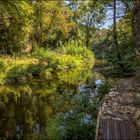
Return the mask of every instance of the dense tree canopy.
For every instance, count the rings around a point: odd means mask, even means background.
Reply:
[[[0,52],[7,54],[20,54],[33,51],[37,48],[47,48],[54,49],[58,48],[62,45],[66,44],[70,41],[73,40],[95,51],[95,55],[106,59],[120,69],[123,67],[123,72],[127,70],[126,63],[129,61],[133,61],[135,56],[139,57],[139,49],[140,35],[139,30],[140,26],[139,21],[139,4],[140,6],[139,0],[130,1],[128,0],[115,1],[107,0],[98,1],[94,0],[85,1],[71,0],[54,1],[44,0],[34,0],[12,1],[6,0],[8,1],[0,0],[0,34],[1,32],[0,41]],[[109,20],[114,22],[109,28],[105,29],[102,28],[103,24],[107,22],[109,17]],[[113,15],[110,18],[109,14]]]
[[[36,44],[43,47],[47,47],[55,48],[62,43],[64,43],[71,39],[81,40],[84,44],[85,43],[87,47],[91,46],[93,42],[92,39],[93,33],[101,22],[103,21],[104,15],[104,8],[102,3],[94,1],[72,1],[68,2],[64,1],[37,1],[14,1],[10,2],[10,1],[4,2],[6,1],[1,1],[0,12],[1,12],[0,25],[0,29],[2,33],[0,41],[1,41],[1,52],[6,53],[12,53],[16,51],[20,51],[28,47],[32,47]]]

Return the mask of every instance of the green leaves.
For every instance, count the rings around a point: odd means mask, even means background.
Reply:
[[[0,4],[1,4],[0,9],[0,14],[2,18],[2,24],[3,22],[2,30],[4,30],[0,32],[2,32],[2,37],[4,36],[4,40],[3,38],[0,38],[0,42],[1,46],[3,46],[5,52],[7,51],[11,53],[14,51],[14,52],[21,51],[21,47],[23,47],[26,41],[26,44],[29,38],[29,36],[32,31],[32,20],[31,18],[33,14],[33,8],[28,2],[24,1],[6,1],[8,2],[1,1]],[[6,48],[4,48],[4,43],[6,46]]]

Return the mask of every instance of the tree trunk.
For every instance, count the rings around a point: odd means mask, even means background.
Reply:
[[[116,47],[117,53],[119,51],[118,44],[117,36],[116,23],[116,0],[113,0],[113,32],[114,46]]]
[[[133,9],[132,12],[132,31],[134,43],[135,50],[137,59],[139,59],[140,61],[140,1],[139,0],[135,0],[134,3]]]
[[[118,41],[117,29],[116,22],[116,0],[113,0],[113,40],[114,46],[116,49],[116,56],[118,60],[119,64],[118,62],[118,66],[121,70],[122,68],[123,73],[125,71],[125,67],[123,63],[122,64],[122,59],[119,48]]]

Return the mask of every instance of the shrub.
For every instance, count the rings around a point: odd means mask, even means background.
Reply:
[[[82,69],[83,68],[83,64],[84,64],[83,60],[82,60],[77,57],[69,55],[63,55],[59,57],[59,62],[58,69],[68,71],[72,69]]]
[[[14,65],[13,67],[13,65],[7,70],[6,77],[5,76],[6,80],[10,81],[8,80],[13,81],[18,81],[24,77],[27,73],[27,71],[28,65],[21,64],[19,65]]]
[[[40,49],[36,49],[36,50],[33,54],[35,57],[39,59],[39,62],[42,66],[47,67],[56,68],[56,66],[58,62],[58,54],[52,51],[41,48]]]
[[[135,57],[134,52],[132,48],[132,46],[125,46],[125,44],[121,44],[119,48],[119,55],[120,55],[118,58],[118,54],[113,45],[109,47],[111,48],[107,50],[105,54],[105,59],[109,62],[107,63],[111,64],[113,67],[112,71],[110,68],[108,75],[111,75],[113,77],[124,77],[133,76],[134,72],[133,63],[134,63],[134,59]],[[106,74],[106,71],[105,72]]]
[[[67,55],[63,55],[59,57],[58,71],[57,74],[60,80],[61,79],[63,81],[71,84],[72,83],[79,84],[84,81],[85,81],[88,75],[88,71],[86,68],[85,70],[84,61],[76,56]]]
[[[100,100],[102,100],[107,93],[109,93],[110,90],[112,86],[111,85],[109,82],[105,82],[101,84],[98,89],[98,92]]]
[[[4,62],[0,61],[0,70],[4,70],[5,69],[5,65]]]
[[[38,78],[41,77],[42,74],[43,76],[43,74],[45,70],[45,69],[38,64],[31,64],[28,66],[27,73],[28,73],[32,75],[32,76],[36,78],[37,76]],[[30,76],[30,75],[29,74],[29,76]]]
[[[95,60],[94,55],[92,52],[93,51],[88,50],[85,46],[78,44],[78,42],[77,42],[69,41],[71,42],[67,42],[69,43],[63,46],[60,46],[62,47],[58,50],[62,53],[68,55],[76,56],[83,60],[85,60],[83,61],[87,64],[86,65],[88,64],[89,67],[92,68]]]
[[[65,45],[67,46],[62,46],[59,50],[55,51],[48,50],[43,48],[35,48],[30,57],[22,59],[18,57],[15,60],[12,56],[10,59],[15,61],[11,61],[9,65],[7,65],[6,71],[6,75],[4,79],[14,82],[14,81],[18,81],[23,79],[25,81],[28,79],[36,78],[45,80],[55,78],[67,83],[74,84],[79,84],[84,81],[85,81],[89,74],[89,73],[93,66],[94,62],[94,57],[92,52],[85,47],[83,46],[79,47],[77,42],[72,42],[72,41]]]

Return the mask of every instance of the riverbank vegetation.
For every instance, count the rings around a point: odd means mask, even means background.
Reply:
[[[133,2],[121,1],[114,4],[110,1],[88,1],[90,2],[82,1],[38,1],[34,0],[32,1],[1,1],[0,12],[0,49],[1,47],[0,53],[4,55],[8,55],[13,56],[17,59],[21,56],[26,55],[24,56],[31,55],[36,51],[40,52],[44,55],[52,56],[52,60],[55,54],[51,53],[53,49],[53,51],[59,53],[65,53],[69,55],[71,49],[69,49],[69,43],[73,49],[74,47],[76,52],[70,55],[77,55],[80,53],[76,51],[77,46],[84,46],[87,48],[92,50],[95,54],[96,58],[107,62],[107,64],[113,67],[105,71],[102,72],[108,76],[112,75],[113,77],[117,76],[118,77],[132,76],[136,66],[139,65],[139,48],[137,44],[139,36],[138,33],[139,29],[134,29],[140,26],[134,24],[135,16],[136,16],[133,11],[137,10],[137,0]],[[102,28],[103,24],[112,20],[113,24],[108,28]],[[107,21],[108,14],[105,13],[108,12],[113,15],[109,21]],[[67,61],[70,61],[71,57],[72,56],[68,56]],[[66,49],[60,49],[64,45]],[[117,9],[121,12],[116,13]],[[77,58],[72,59],[73,62]],[[71,44],[68,42],[74,42]],[[84,56],[88,58],[88,55]],[[1,67],[3,64],[1,61]],[[44,54],[43,53],[44,48]]]
[[[0,66],[1,75],[0,73],[1,84],[8,83],[18,82],[20,83],[29,81],[34,80],[39,80],[43,81],[46,80],[50,80],[54,78],[56,78],[62,81],[67,83],[68,82],[71,84],[79,84],[87,79],[88,76],[91,71],[93,65],[95,60],[92,52],[85,47],[83,46],[78,46],[78,43],[70,42],[65,46],[62,46],[58,49],[54,51],[47,49],[48,50],[41,48],[36,48],[36,50],[32,52],[29,56],[25,55],[19,57],[15,56],[11,56],[7,57],[8,56],[2,56],[0,59],[1,68]]]
[[[1,52],[3,55],[0,59],[0,68],[1,72],[0,77],[0,83],[26,82],[26,81],[35,79],[42,80],[49,80],[55,77],[65,82],[76,84],[80,83],[86,80],[89,72],[91,70],[95,60],[92,52],[85,47],[87,46],[79,40],[70,38],[72,30],[74,30],[76,25],[72,20],[72,12],[69,8],[64,1],[60,2],[56,1],[34,1],[30,2],[24,1],[12,1],[14,2],[6,1],[8,2],[1,1],[1,7],[0,5],[1,13],[1,22],[0,27],[1,37],[0,42]]]
[[[0,114],[3,117],[12,115],[11,118],[0,120],[0,139],[6,140],[9,139],[30,140],[49,139],[94,139],[96,126],[97,114],[101,104],[105,96],[110,90],[122,78],[134,78],[139,80],[140,76],[139,72],[140,64],[140,4],[139,0],[135,0],[131,1],[127,0],[87,0],[83,1],[75,0],[24,0],[20,1],[16,0],[1,0],[0,3],[0,109],[4,110]],[[7,122],[4,127],[5,122]]]

